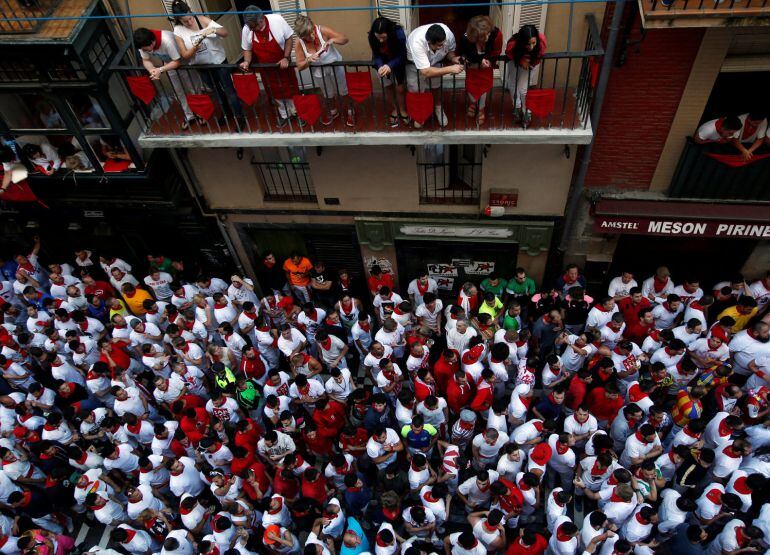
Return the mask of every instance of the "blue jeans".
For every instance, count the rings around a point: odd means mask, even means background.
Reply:
[[[209,87],[215,91],[223,108],[223,112],[228,116],[243,117],[243,110],[232,81],[231,72],[228,68],[220,68],[216,69],[202,70],[203,77]]]

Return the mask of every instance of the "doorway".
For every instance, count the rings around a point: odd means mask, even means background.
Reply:
[[[463,242],[396,240],[396,250],[399,278],[404,294],[410,281],[422,274],[428,268],[429,272],[439,283],[439,295],[443,300],[455,300],[463,283],[470,281],[478,285],[493,270],[505,279],[513,276],[516,267],[518,243],[475,243]],[[440,280],[436,275],[442,275]]]

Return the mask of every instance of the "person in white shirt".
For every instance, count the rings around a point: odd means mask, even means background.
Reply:
[[[421,326],[425,326],[438,335],[442,335],[442,317],[444,306],[442,301],[436,297],[435,293],[428,291],[422,298],[425,302],[421,303],[416,309],[415,314]]]
[[[438,286],[436,280],[430,277],[428,273],[426,272],[411,281],[408,287],[407,292],[411,300],[414,307],[420,307],[424,302],[424,295],[427,293],[431,293],[436,294],[438,290]]]
[[[621,275],[614,278],[610,281],[608,288],[608,296],[612,297],[616,302],[622,298],[630,296],[630,290],[638,285],[631,272],[623,271]]]
[[[368,441],[366,449],[368,455],[380,470],[384,469],[390,464],[396,460],[399,451],[403,451],[404,445],[396,431],[390,428],[377,428]]]
[[[684,311],[684,306],[679,296],[674,294],[670,294],[666,296],[665,300],[653,308],[652,313],[654,320],[656,329],[665,329],[672,328],[680,315]]]
[[[749,288],[758,305],[760,313],[770,301],[770,271],[768,271],[764,278],[758,280],[752,283]]]
[[[448,124],[448,120],[443,110],[440,95],[440,88],[441,78],[445,75],[456,75],[462,73],[464,69],[456,52],[456,43],[454,35],[450,29],[445,24],[431,24],[418,27],[409,34],[406,45],[408,62],[406,68],[407,89],[411,92],[421,92],[432,91],[434,95],[434,113],[438,123],[442,128]],[[422,127],[422,122],[415,122],[415,127]],[[445,60],[450,61],[451,65],[444,65]]]
[[[770,327],[763,320],[756,323],[748,329],[740,331],[734,335],[729,344],[729,348],[732,355],[734,372],[742,376],[750,376],[752,371],[750,366],[751,362],[761,357],[765,357],[770,356]]]
[[[173,294],[169,286],[173,282],[173,278],[170,274],[154,269],[150,274],[143,279],[144,283],[152,290],[156,299],[160,301],[168,302]]]
[[[677,327],[672,330],[675,338],[679,339],[688,346],[695,341],[700,338],[703,328],[700,321],[694,318]]]
[[[308,342],[303,334],[297,329],[292,327],[288,324],[283,324],[280,329],[280,334],[277,343],[278,349],[283,353],[285,357],[290,358],[293,354],[305,351],[308,345]]]
[[[476,329],[470,326],[468,320],[464,319],[458,319],[455,324],[455,327],[447,332],[446,341],[447,339],[447,348],[456,350],[458,353],[462,353],[467,349],[471,339],[479,334]]]
[[[489,428],[484,432],[476,435],[472,442],[472,449],[474,461],[474,466],[478,469],[488,468],[496,463],[499,457],[500,452],[504,445],[508,443],[509,439],[508,435],[499,431],[494,428]]]
[[[654,275],[644,281],[642,285],[642,294],[654,303],[660,303],[666,300],[667,296],[672,293],[675,287],[673,281],[670,277],[670,270],[666,267],[661,265],[656,271]]]
[[[580,531],[567,515],[556,518],[551,529],[553,533],[548,543],[548,548],[546,552],[549,555],[576,555],[579,544],[578,538]]]
[[[612,316],[619,310],[613,297],[605,297],[600,299],[589,312],[586,321],[586,327],[589,328],[600,329],[611,320]]]

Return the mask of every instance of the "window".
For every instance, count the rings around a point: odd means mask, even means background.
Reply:
[[[316,195],[306,157],[306,153],[304,147],[269,147],[256,150],[256,154],[252,159],[252,163],[255,167],[263,187],[265,201],[273,201],[316,202]]]
[[[55,106],[41,95],[37,94],[0,94],[0,113],[6,125],[11,129],[66,129],[65,124]]]
[[[76,93],[70,96],[69,103],[72,110],[83,128],[105,129],[110,127],[107,118],[102,109],[98,101],[90,95],[82,93]]]
[[[419,146],[417,152],[418,174],[420,182],[420,204],[478,204],[480,199],[481,177],[481,145],[443,145],[439,144]]]
[[[115,50],[111,41],[106,32],[103,32],[90,46],[87,55],[89,62],[90,62],[95,73],[99,74],[103,68],[107,65],[114,54]]]

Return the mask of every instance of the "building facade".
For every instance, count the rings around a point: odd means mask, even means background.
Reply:
[[[572,256],[594,267],[600,282],[603,275],[616,275],[624,268],[640,273],[654,248],[654,258],[668,265],[678,281],[693,272],[704,281],[721,279],[725,268],[740,269],[747,279],[761,277],[770,265],[770,187],[770,160],[759,159],[769,146],[760,147],[753,162],[733,168],[711,156],[722,153],[733,159],[739,152],[731,145],[699,144],[692,138],[700,124],[729,115],[739,116],[751,112],[766,115],[770,113],[770,101],[764,91],[770,82],[770,12],[756,3],[675,2],[670,8],[658,2],[642,0],[622,4],[624,28],[614,58],[601,118],[574,228],[567,240]]]

